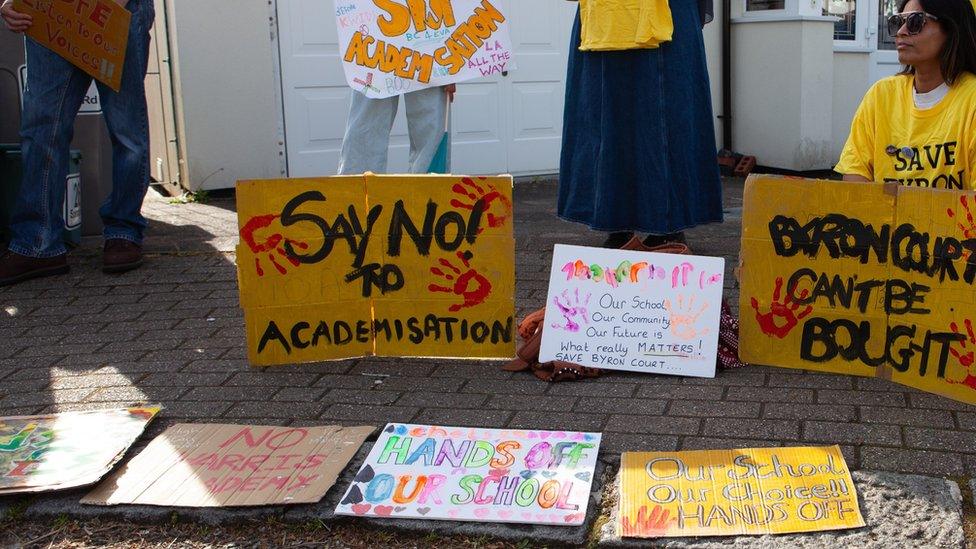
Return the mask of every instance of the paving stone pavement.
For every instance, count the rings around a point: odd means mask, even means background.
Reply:
[[[93,409],[140,403],[160,403],[166,408],[143,442],[175,422],[196,421],[287,425],[428,422],[471,426],[603,431],[605,454],[631,450],[667,450],[839,443],[851,468],[965,478],[976,473],[976,408],[884,381],[758,366],[720,373],[714,380],[614,373],[586,382],[546,384],[527,374],[502,372],[500,362],[374,358],[262,369],[250,368],[245,358],[243,314],[238,306],[234,251],[237,241],[234,198],[215,196],[206,204],[176,204],[151,192],[144,209],[152,224],[146,242],[147,264],[141,269],[118,276],[100,273],[100,238],[89,237],[70,255],[71,273],[0,289],[0,415],[14,415]],[[555,217],[555,182],[528,181],[515,184],[517,303],[519,316],[544,305],[552,244],[598,245],[605,236]],[[725,181],[726,222],[687,231],[695,253],[726,258],[726,297],[737,311],[738,290],[731,272],[738,261],[743,181]]]

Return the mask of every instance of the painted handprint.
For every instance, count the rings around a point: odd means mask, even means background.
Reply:
[[[307,243],[285,238],[282,234],[271,228],[274,223],[281,216],[270,214],[252,217],[241,229],[240,234],[241,238],[256,256],[264,255],[280,274],[287,274],[287,267],[278,261],[275,253],[285,259],[295,267],[301,265],[298,260],[287,253],[283,246],[286,241],[293,246],[303,250],[309,248]],[[255,257],[255,268],[258,276],[264,276],[265,272],[260,257]]]
[[[583,324],[588,324],[588,311],[587,307],[592,294],[588,293],[582,299],[578,288],[574,292],[571,296],[568,290],[564,290],[560,296],[556,296],[553,300],[554,304],[558,309],[565,319],[565,324],[554,323],[552,328],[561,329],[574,333],[580,331],[580,318]]]
[[[960,195],[959,200],[961,207],[957,212],[951,208],[947,209],[947,213],[950,218],[956,219],[957,225],[965,239],[972,239],[976,238],[976,210],[976,205],[970,205],[970,199],[976,200],[976,197],[965,195]],[[963,251],[963,258],[968,260],[969,250]]]
[[[971,319],[965,319],[964,324],[967,333],[963,335],[957,323],[953,322],[949,325],[952,332],[963,337],[959,342],[961,349],[956,349],[955,344],[951,344],[949,350],[951,354],[966,371],[967,373],[965,378],[959,381],[946,378],[947,382],[955,384],[962,384],[976,390],[976,376],[973,371],[973,367],[976,362],[976,333]]]
[[[755,297],[751,298],[751,304],[755,312],[757,321],[763,333],[781,339],[785,338],[799,322],[813,311],[813,307],[809,305],[800,311],[801,305],[794,300],[795,285],[791,286],[786,293],[785,297],[780,303],[783,283],[782,277],[776,277],[770,312],[764,314],[760,311],[758,301]],[[805,299],[810,292],[805,289],[797,296],[801,300]]]
[[[462,302],[450,306],[449,311],[456,312],[464,308],[477,306],[485,301],[491,292],[491,284],[489,280],[470,266],[469,262],[472,256],[470,252],[457,252],[457,257],[466,270],[464,271],[447,260],[442,258],[438,262],[444,269],[436,266],[430,267],[430,272],[451,284],[450,288],[432,283],[427,287],[430,292],[452,293],[462,298]]]
[[[645,504],[639,508],[636,519],[632,523],[629,517],[624,516],[622,519],[622,530],[621,535],[624,537],[659,537],[665,535],[668,530],[671,523],[676,522],[675,518],[670,517],[670,512],[659,505],[654,505],[650,512]]]
[[[684,297],[679,295],[677,301],[677,305],[673,306],[670,299],[666,299],[664,305],[670,316],[670,330],[675,337],[685,340],[691,340],[706,335],[709,331],[708,329],[698,330],[694,325],[708,307],[707,302],[695,313],[694,296],[688,297],[687,303],[684,303]]]
[[[460,182],[453,185],[452,190],[462,198],[453,198],[450,202],[451,206],[468,210],[473,210],[476,203],[482,201],[486,216],[488,227],[495,228],[503,225],[512,216],[512,202],[487,182],[486,178],[480,176],[477,183],[473,178],[463,177]],[[479,234],[484,228],[479,228]]]

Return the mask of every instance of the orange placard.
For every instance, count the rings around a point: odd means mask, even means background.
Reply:
[[[33,39],[61,56],[93,77],[116,91],[120,90],[131,15],[129,11],[112,0],[14,0],[14,10],[33,16],[33,24],[26,33]]]

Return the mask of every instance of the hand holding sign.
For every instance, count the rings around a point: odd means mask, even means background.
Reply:
[[[14,9],[13,4],[13,0],[4,0],[0,6],[0,14],[9,30],[16,33],[23,33],[33,24],[33,18],[28,14],[19,12]]]

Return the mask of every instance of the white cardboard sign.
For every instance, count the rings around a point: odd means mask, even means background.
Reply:
[[[555,245],[551,270],[540,361],[561,360],[604,369],[700,377],[714,377],[716,360],[724,271],[724,258],[654,253],[563,245]]]
[[[556,526],[578,526],[584,523],[601,439],[601,434],[563,431],[511,430],[400,424],[391,423],[386,426],[334,512],[338,515],[506,523],[546,524]]]
[[[370,98],[384,98],[432,87],[501,74],[516,68],[508,26],[508,18],[499,10],[500,0],[336,0],[336,16],[339,44],[339,54],[349,86]]]

